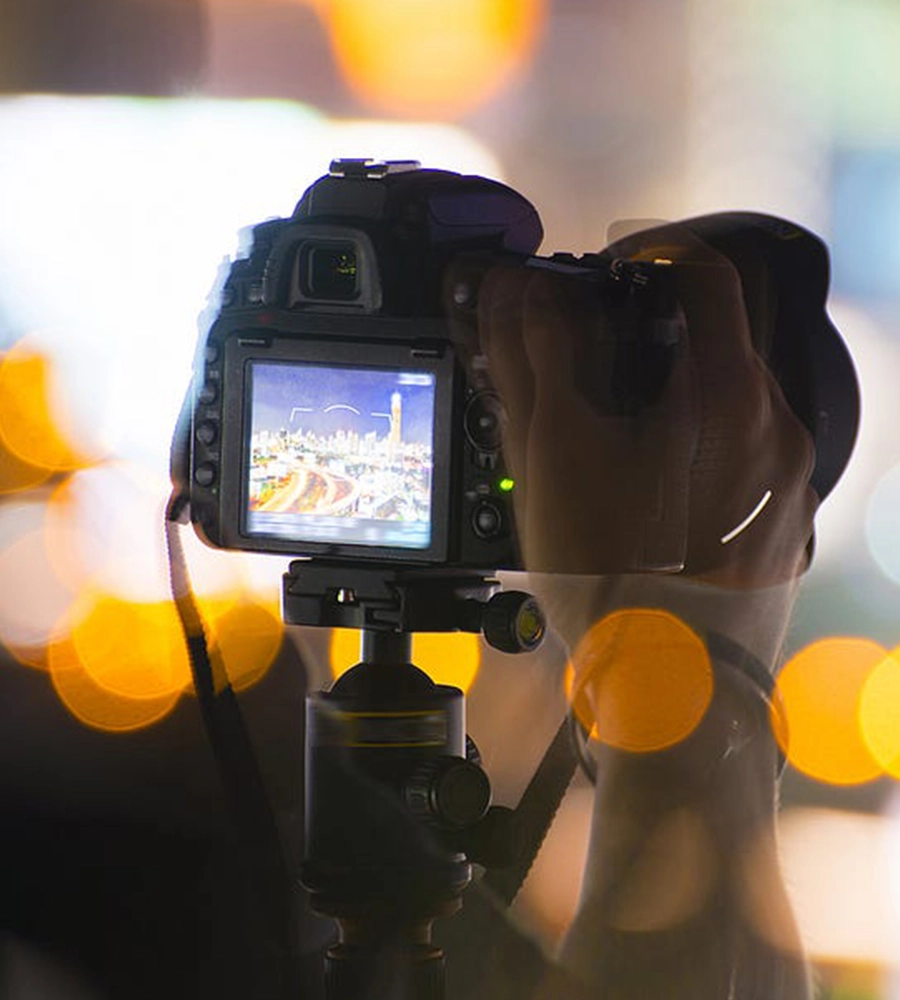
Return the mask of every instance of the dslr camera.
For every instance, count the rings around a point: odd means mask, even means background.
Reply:
[[[404,573],[407,569],[466,573],[522,569],[513,516],[514,483],[502,457],[503,408],[483,359],[448,314],[445,281],[450,264],[471,255],[478,274],[493,263],[552,270],[593,284],[600,318],[584,359],[582,394],[604,413],[631,414],[658,398],[684,331],[671,262],[616,259],[609,253],[534,255],[544,234],[537,211],[523,195],[494,180],[420,167],[415,161],[389,161],[339,160],[303,194],[291,217],[256,224],[245,252],[221,272],[211,323],[201,335],[192,383],[173,446],[173,479],[187,497],[197,533],[212,546],[317,558],[317,562]],[[823,500],[849,461],[858,427],[859,395],[852,359],[825,309],[829,278],[828,250],[818,237],[787,220],[752,212],[725,212],[691,219],[680,224],[730,259],[740,275],[753,343],[814,440],[816,459],[810,483]],[[617,571],[679,570],[677,562],[621,568]]]
[[[549,258],[533,256],[544,234],[538,212],[521,194],[494,180],[419,167],[419,163],[338,160],[304,193],[291,217],[256,224],[247,250],[221,276],[211,325],[201,338],[191,392],[188,485],[192,519],[200,536],[212,546],[313,557],[328,563],[470,571],[521,568],[513,517],[513,483],[501,452],[504,411],[478,353],[461,350],[445,310],[444,277],[451,262],[469,253],[483,260],[549,268],[594,282],[610,312],[622,316],[615,370],[604,382],[609,406],[628,409],[634,398],[651,398],[664,379],[666,358],[677,342],[677,307],[663,266],[560,253]]]

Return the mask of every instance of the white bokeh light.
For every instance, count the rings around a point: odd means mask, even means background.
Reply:
[[[117,456],[144,463],[156,472],[165,473],[171,432],[187,384],[197,336],[197,321],[222,259],[235,251],[240,229],[269,217],[289,215],[304,189],[339,155],[418,159],[428,165],[497,176],[500,167],[483,145],[453,126],[331,121],[303,106],[284,102],[257,102],[32,96],[0,100],[0,303],[11,329],[6,339],[31,332],[56,361],[74,411],[75,429]]]
[[[822,808],[795,807],[785,810],[780,819],[780,851],[786,882],[791,896],[804,945],[815,960],[879,965],[887,969],[896,968],[900,942],[900,909],[896,895],[896,863],[897,831],[894,819]]]
[[[843,302],[831,303],[829,310],[852,355],[860,386],[861,408],[859,433],[851,461],[833,492],[824,502],[817,515],[817,545],[816,564],[825,566],[847,557],[858,546],[862,518],[873,489],[880,476],[895,462],[900,460],[900,442],[894,429],[899,415],[896,387],[900,372],[900,347],[862,310]]]
[[[871,495],[866,508],[865,520],[866,540],[872,557],[887,577],[900,585],[900,463],[883,475]]]

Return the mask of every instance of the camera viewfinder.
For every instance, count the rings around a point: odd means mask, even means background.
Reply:
[[[359,273],[357,249],[353,243],[330,241],[314,242],[310,241],[302,247],[300,273],[303,277],[303,293],[308,298],[327,301],[352,301],[359,297]]]

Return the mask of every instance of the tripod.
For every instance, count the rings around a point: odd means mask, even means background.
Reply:
[[[307,698],[306,795],[306,856],[302,877],[316,910],[335,919],[340,939],[325,955],[325,979],[327,1000],[440,1000],[444,995],[444,955],[430,940],[433,920],[454,913],[471,878],[471,862],[502,867],[511,858],[511,810],[491,805],[491,788],[472,741],[466,737],[464,695],[458,688],[436,684],[410,661],[413,631],[482,630],[490,643],[510,653],[535,649],[544,636],[544,622],[532,597],[518,592],[494,593],[496,582],[480,574],[456,574],[430,570],[374,570],[295,561],[284,578],[283,609],[285,623],[361,628],[361,661],[328,689]]]

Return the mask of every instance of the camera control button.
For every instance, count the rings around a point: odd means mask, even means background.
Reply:
[[[482,501],[478,505],[473,513],[471,521],[473,530],[478,537],[485,539],[496,537],[501,531],[503,527],[503,516],[498,506],[492,502]]]
[[[217,467],[212,463],[208,462],[200,465],[194,470],[194,480],[196,484],[202,487],[209,487],[214,483],[217,477]]]
[[[211,420],[204,420],[197,425],[195,433],[198,441],[207,446],[212,445],[216,440],[218,436],[218,428],[216,423]]]
[[[464,424],[465,432],[470,442],[478,451],[494,452],[500,449],[505,418],[505,412],[501,400],[494,392],[480,392],[469,401],[464,414]]]
[[[198,399],[201,404],[208,405],[215,403],[218,398],[218,386],[215,382],[207,381],[200,389],[198,395]]]

